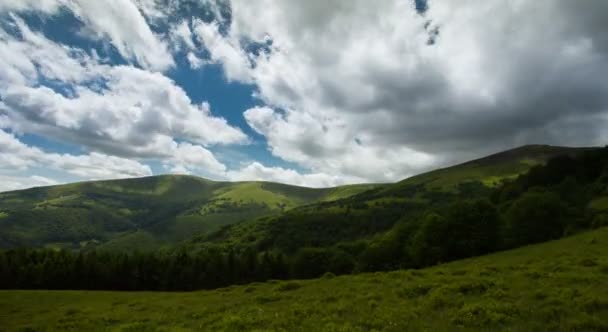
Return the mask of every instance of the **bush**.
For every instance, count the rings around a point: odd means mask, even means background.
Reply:
[[[275,289],[276,291],[281,292],[290,291],[298,289],[302,287],[299,283],[295,282],[285,282],[287,283],[282,283],[278,285]]]
[[[331,252],[327,249],[315,248],[301,248],[296,254],[293,260],[292,271],[294,276],[300,278],[315,278],[321,276],[323,273],[328,271],[332,256]]]
[[[507,212],[508,228],[507,232],[510,246],[517,246],[541,242],[553,239],[558,238],[563,234],[565,227],[565,223],[563,218],[565,205],[556,194],[549,192],[527,192],[514,202]]]
[[[468,304],[461,308],[452,319],[452,322],[457,325],[468,326],[492,326],[502,324],[514,318],[518,315],[518,311],[515,306],[508,304],[503,304],[492,301],[482,303]]]
[[[413,285],[415,286],[410,286],[398,291],[397,294],[401,297],[405,298],[412,299],[427,295],[433,288],[433,286],[431,285]]]
[[[595,229],[608,226],[608,215],[606,214],[596,214],[598,215],[594,216],[592,223],[592,228]]]
[[[488,200],[474,200],[453,203],[441,214],[429,214],[422,220],[421,225],[413,239],[410,249],[410,254],[417,266],[424,266],[466,257],[476,256],[493,251],[498,248],[499,230],[500,226],[498,211]]]

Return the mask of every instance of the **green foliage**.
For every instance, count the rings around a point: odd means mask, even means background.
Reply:
[[[299,206],[319,201],[330,201],[339,197],[346,197],[377,186],[373,185],[350,186],[346,189],[336,188],[316,189],[262,182],[216,182],[190,176],[158,176],[134,179],[89,182],[0,193],[0,247],[43,247],[59,243],[69,248],[80,249],[82,243],[99,243],[106,250],[144,250],[157,249],[164,245],[175,244],[199,234],[206,234],[217,230],[224,226],[266,215],[274,215]],[[139,245],[137,241],[131,241],[134,234],[146,234],[146,241]]]
[[[370,246],[360,270],[380,270],[409,265],[404,245],[390,245],[388,239],[380,241],[373,240],[376,236],[390,231],[397,223],[414,223],[429,211],[444,215],[442,209],[457,201],[508,195],[501,191],[504,186],[503,181],[510,181],[527,172],[531,167],[543,165],[549,158],[565,154],[578,154],[588,150],[545,146],[526,146],[462,164],[416,176],[394,184],[375,187],[363,192],[329,202],[320,202],[292,209],[279,215],[261,219],[252,219],[226,228],[212,235],[198,238],[193,242],[203,243],[208,241],[232,247],[251,247],[261,250],[279,250],[292,254],[302,247],[330,247],[342,242],[351,242],[363,240],[370,240]],[[396,259],[386,259],[382,262],[376,258],[385,257],[390,253],[397,255]],[[518,197],[522,191],[518,188],[510,188],[513,192],[512,197]],[[412,234],[400,239],[408,242]],[[337,191],[345,191],[350,187],[340,187]],[[501,205],[505,200],[499,199],[496,205]],[[415,233],[415,227],[411,227],[410,232]]]
[[[205,291],[178,293],[149,292],[65,291],[0,291],[0,324],[5,331],[32,330],[63,330],[94,331],[98,330],[185,331],[213,330],[222,331],[260,330],[269,331],[576,331],[605,331],[608,326],[608,275],[604,267],[608,267],[608,229],[603,228],[556,241],[437,266],[429,269],[357,274],[323,279],[257,283]],[[578,265],[584,260],[595,261],[595,266]]]
[[[329,271],[329,266],[332,259],[332,253],[326,249],[316,248],[301,248],[295,255],[293,259],[292,272],[293,274],[298,275],[304,278],[313,278],[321,276],[325,272]]]
[[[446,255],[446,253],[443,247],[443,242],[446,237],[450,237],[447,226],[446,220],[441,216],[434,213],[430,213],[424,217],[421,221],[420,227],[413,238],[409,248],[414,261],[417,266],[425,266],[434,264],[442,261]]]
[[[558,195],[550,192],[526,192],[512,204],[507,212],[508,228],[508,237],[511,245],[516,246],[531,243],[536,243],[560,237],[563,233],[565,226],[564,217],[565,213],[564,204],[561,200]]]
[[[179,250],[153,253],[138,253],[128,254],[113,252],[99,252],[93,251],[76,253],[64,250],[24,249],[0,251],[0,289],[89,289],[98,290],[102,289],[117,290],[187,290],[215,288],[235,284],[288,277],[288,265],[282,254],[268,253],[257,254],[250,251],[237,254],[233,252],[224,253],[216,250],[194,253]]]
[[[498,248],[499,232],[500,225],[498,213],[495,207],[487,200],[475,200],[473,201],[462,201],[451,204],[441,215],[435,214],[429,214],[422,220],[421,225],[413,239],[410,251],[414,262],[419,266],[424,266],[441,262],[488,253]]]

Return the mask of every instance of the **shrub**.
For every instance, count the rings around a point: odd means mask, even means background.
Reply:
[[[433,285],[416,285],[414,286],[410,286],[398,291],[397,290],[397,295],[404,298],[412,299],[417,298],[421,296],[428,295],[429,291],[433,289]]]
[[[299,283],[295,282],[284,282],[286,283],[279,284],[275,289],[276,291],[281,292],[290,291],[298,289],[302,287]]]
[[[489,302],[470,304],[463,306],[452,319],[452,322],[457,325],[468,326],[492,326],[500,324],[503,324],[509,320],[515,318],[518,314],[518,310],[514,305],[498,303],[494,301],[489,301]]]
[[[608,214],[599,214],[595,216],[594,217],[592,223],[592,228],[595,229],[603,227],[608,226]]]
[[[589,258],[581,260],[579,264],[584,267],[594,267],[598,265],[598,264],[594,259],[590,259]]]
[[[549,192],[527,192],[514,202],[507,212],[509,246],[517,246],[541,242],[559,237],[563,234],[565,227],[563,216],[565,213],[564,208],[564,204],[556,194]]]
[[[460,284],[456,286],[457,291],[462,294],[465,295],[483,294],[492,287],[496,285],[493,281],[483,280],[474,280],[472,281],[468,281]]]

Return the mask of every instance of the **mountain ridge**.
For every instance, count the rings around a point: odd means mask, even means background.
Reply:
[[[95,181],[87,181],[61,185],[39,187],[0,193],[0,246],[18,246],[22,245],[72,247],[78,248],[102,245],[110,240],[116,247],[146,250],[185,239],[195,234],[210,231],[218,227],[246,219],[278,213],[313,201],[336,199],[371,188],[376,185],[355,185],[346,190],[340,187],[317,189],[260,181],[223,182],[192,176],[161,175],[148,177]],[[142,247],[135,245],[137,241],[150,244]],[[124,238],[119,245],[115,243],[117,238]]]
[[[372,234],[391,225],[394,220],[444,197],[461,193],[463,189],[476,190],[499,185],[501,181],[511,179],[559,154],[573,154],[590,148],[573,148],[536,145],[529,145],[501,152],[453,166],[435,170],[389,184],[359,184],[325,188],[313,188],[261,181],[215,181],[191,175],[160,175],[148,177],[79,182],[62,185],[47,186],[0,193],[0,247],[37,246],[83,249],[91,247],[127,250],[152,250],[193,238],[202,238],[225,227],[244,222],[246,227],[260,218],[267,217],[263,223],[271,222],[273,228],[281,225],[273,223],[284,215],[292,216],[302,214],[301,226],[326,231],[328,226],[337,227],[334,232],[342,232],[339,220],[348,225],[358,218],[351,215],[369,215],[356,235],[350,234],[353,239],[364,234]],[[277,233],[289,231],[289,227],[281,226]],[[294,238],[292,242],[296,244],[301,238]],[[326,220],[335,220],[329,225]]]

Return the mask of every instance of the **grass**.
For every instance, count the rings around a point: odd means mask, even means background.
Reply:
[[[503,181],[515,178],[519,175],[525,173],[532,167],[536,165],[543,164],[549,159],[558,155],[579,153],[585,149],[570,148],[540,145],[529,145],[502,152],[454,166],[433,171],[409,178],[396,184],[397,187],[407,185],[425,184],[428,189],[448,191],[454,191],[459,184],[467,182],[478,181],[489,187],[494,187],[498,185]]]
[[[608,331],[608,229],[604,228],[556,241],[423,269],[336,277],[330,274],[316,280],[274,281],[232,287],[210,291],[184,293],[52,291],[0,291],[0,325],[6,331],[71,330],[140,331],[189,331],[198,330],[231,331],[255,330],[262,331],[453,331]]]
[[[356,184],[354,185],[347,185],[339,187],[334,188],[325,196],[320,201],[327,202],[334,201],[345,198],[353,196],[362,192],[387,185],[375,184]]]
[[[280,192],[275,192],[267,190],[263,187],[263,183],[257,182],[247,182],[243,183],[239,183],[221,189],[218,194],[215,195],[215,200],[239,203],[262,203],[267,205],[269,209],[280,209],[280,207],[291,208],[302,204],[303,202],[294,197],[289,197]]]

